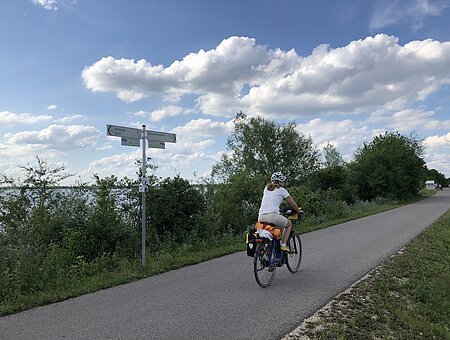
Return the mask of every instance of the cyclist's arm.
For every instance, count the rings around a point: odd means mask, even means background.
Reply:
[[[300,214],[301,207],[300,209],[298,206],[291,196],[289,196],[285,198],[285,199],[289,205],[290,205]]]

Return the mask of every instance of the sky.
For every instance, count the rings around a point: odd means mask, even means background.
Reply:
[[[351,161],[357,148],[385,131],[397,131],[407,136],[414,132],[424,141],[426,165],[450,177],[450,0],[379,0],[375,1],[281,0],[164,0],[0,0],[0,174],[18,178],[21,173],[20,166],[36,165],[36,155],[53,167],[64,165],[71,176],[64,184],[93,181],[93,175],[137,178],[135,160],[143,157],[141,148],[121,145],[120,138],[106,135],[107,124],[176,133],[178,143],[166,143],[165,149],[148,149],[147,154],[158,167],[155,174],[160,177],[180,176],[194,182],[209,175],[212,166],[227,151],[226,140],[233,130],[233,119],[240,110],[249,116],[261,116],[281,124],[295,121],[298,131],[306,136],[310,135],[319,151],[328,143],[335,146],[346,161]]]

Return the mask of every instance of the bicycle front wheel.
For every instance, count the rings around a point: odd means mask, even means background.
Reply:
[[[258,244],[254,256],[254,262],[253,260],[254,268],[254,275],[258,285],[264,288],[268,287],[270,285],[274,278],[276,270],[276,266],[270,265],[271,253],[271,247],[269,242],[264,241],[263,243]]]
[[[301,263],[302,257],[302,247],[301,240],[300,236],[296,234],[292,234],[289,239],[288,243],[290,250],[291,251],[285,255],[287,255],[287,259],[286,263],[289,271],[292,273],[296,273],[299,269]]]

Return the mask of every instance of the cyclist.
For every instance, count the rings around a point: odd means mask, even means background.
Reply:
[[[286,245],[291,231],[292,225],[291,221],[287,218],[280,214],[279,209],[283,200],[286,200],[299,215],[301,210],[285,188],[283,188],[286,178],[281,172],[274,172],[271,177],[271,182],[266,185],[263,192],[263,196],[261,206],[259,210],[258,222],[272,223],[278,228],[283,229],[281,244],[280,250],[285,251],[289,251],[289,247]]]

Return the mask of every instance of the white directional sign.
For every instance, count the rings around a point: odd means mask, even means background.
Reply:
[[[126,146],[140,147],[140,139],[128,138],[122,137],[121,140],[121,145]],[[148,147],[150,148],[165,149],[165,142],[156,141],[150,140],[148,140]]]
[[[176,134],[163,132],[147,130],[147,139],[150,141],[168,142],[172,143],[176,143]]]
[[[120,137],[128,139],[126,141],[122,141],[122,145],[133,146],[140,146],[134,141],[132,142],[133,139],[138,140],[142,138],[142,129],[119,126],[107,124],[107,135]],[[176,143],[176,134],[158,131],[146,130],[146,136],[149,142],[165,142]]]
[[[107,135],[121,137],[137,139],[140,139],[142,134],[142,130],[141,129],[119,126],[111,125],[107,124]]]
[[[165,149],[165,142],[161,142],[157,141],[148,140],[148,147],[150,148]]]
[[[130,138],[122,137],[121,140],[121,145],[126,146],[140,147],[140,139]]]

